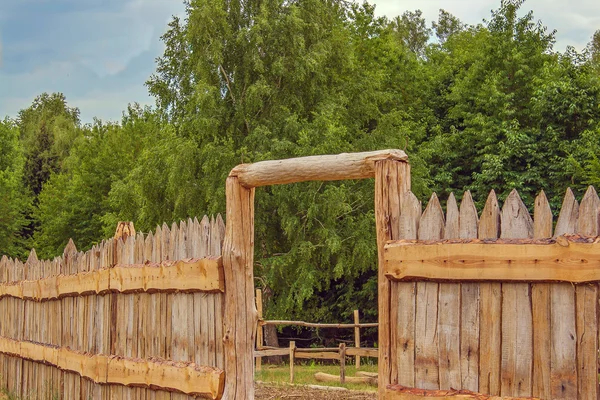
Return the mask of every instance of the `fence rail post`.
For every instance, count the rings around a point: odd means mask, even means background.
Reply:
[[[256,346],[257,350],[261,349],[263,345],[264,329],[263,325],[261,323],[263,319],[263,310],[262,293],[261,289],[256,289],[256,302],[258,321],[256,339]],[[262,371],[262,357],[256,357],[256,371]]]
[[[289,360],[290,366],[290,383],[293,383],[294,379],[294,362],[296,346],[295,345],[295,341],[290,341],[289,346],[289,352],[290,362]]]
[[[345,383],[345,365],[346,351],[346,347],[345,343],[340,343],[339,347],[340,365],[340,383],[343,384]]]
[[[359,312],[358,310],[354,310],[354,320],[355,326],[354,330],[355,338],[355,348],[359,349],[361,347],[360,344],[360,339]],[[355,364],[356,370],[360,370],[360,355],[357,354],[355,357]]]

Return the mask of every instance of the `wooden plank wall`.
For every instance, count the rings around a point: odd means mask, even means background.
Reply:
[[[597,399],[600,395],[598,387],[598,284],[536,283],[478,283],[392,282],[392,322],[397,328],[392,337],[392,383],[424,389],[465,389],[490,395],[524,397],[533,396],[543,399]],[[535,200],[533,218],[517,192],[513,190],[500,208],[495,192],[491,190],[482,212],[478,213],[470,193],[464,193],[459,207],[453,194],[447,199],[445,215],[437,197],[434,193],[423,213],[420,203],[411,192],[405,194],[399,223],[401,238],[430,240],[464,238],[494,239],[499,238],[546,238],[565,234],[598,235],[600,227],[600,200],[594,188],[590,186],[579,204],[570,188],[566,194],[554,229],[551,209],[542,191]]]
[[[0,336],[11,339],[31,341],[63,347],[82,352],[130,357],[144,359],[155,357],[175,361],[190,361],[200,365],[224,368],[222,320],[223,293],[151,293],[87,295],[40,302],[6,297],[0,299]],[[0,260],[0,282],[40,279],[61,274],[65,275],[111,267],[117,264],[137,264],[221,255],[225,226],[220,215],[215,218],[192,219],[168,226],[164,224],[146,235],[140,233],[123,241],[106,240],[85,253],[77,251],[72,241],[68,244],[61,258],[39,261],[33,249],[26,263],[4,257]],[[182,399],[193,398],[186,395],[142,388],[133,388],[117,385],[98,385],[75,374],[49,366],[0,354],[0,377],[3,387],[20,396],[35,399],[47,399],[57,394],[64,399]]]

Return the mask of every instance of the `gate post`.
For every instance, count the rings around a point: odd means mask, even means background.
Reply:
[[[378,362],[378,385],[379,399],[384,399],[386,387],[391,383],[397,383],[398,368],[396,360],[396,353],[397,341],[394,334],[398,331],[394,322],[397,316],[390,310],[397,310],[397,307],[392,307],[392,302],[396,300],[392,294],[392,286],[384,274],[384,246],[386,241],[399,239],[399,223],[401,204],[403,194],[410,190],[410,166],[407,162],[387,159],[375,162],[375,211],[378,257],[378,347],[379,351]]]
[[[225,372],[225,385],[223,399],[248,400],[254,400],[254,352],[255,331],[257,323],[257,312],[254,300],[254,278],[253,271],[254,249],[254,197],[255,189],[242,186],[236,176],[229,176],[226,181],[226,196],[227,200],[226,215],[226,230],[223,248],[223,260],[225,284],[224,331]]]

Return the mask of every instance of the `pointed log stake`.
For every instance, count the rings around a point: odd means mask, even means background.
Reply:
[[[530,396],[532,391],[533,350],[531,301],[529,289],[529,285],[522,283],[503,283],[502,288],[502,323],[501,396]],[[531,238],[533,234],[533,221],[527,209],[516,190],[512,190],[503,206],[501,216],[501,238]],[[513,270],[522,270],[521,263],[517,261]]]
[[[248,189],[242,186],[237,177],[230,176],[226,181],[227,213],[226,233],[223,248],[223,262],[226,287],[225,297],[224,334],[225,368],[225,385],[223,398],[239,400],[254,399],[254,361],[253,356],[255,337],[255,331],[257,324],[257,312],[254,301],[254,277],[253,273],[254,231],[254,189]]]
[[[480,288],[480,284],[464,282],[460,286],[460,292],[459,301],[460,307],[455,318],[460,324],[460,366],[459,371],[461,384],[453,386],[475,391],[479,389],[479,328],[480,324],[479,320]],[[476,239],[478,234],[478,217],[477,210],[473,201],[470,191],[466,191],[463,196],[460,207],[459,230],[460,239]]]
[[[573,234],[576,232],[579,213],[579,205],[571,189],[569,187],[566,191],[557,222],[554,235],[556,237],[567,234]]]
[[[480,283],[480,355],[480,374],[478,391],[493,395],[500,395],[500,373],[499,366],[501,362],[501,283]],[[500,231],[500,211],[495,191],[491,190],[486,201],[481,217],[478,232],[478,239],[497,239]]]
[[[398,383],[409,386],[415,386],[415,322],[416,304],[415,293],[416,283],[395,283],[397,295],[392,298],[392,305],[396,305],[397,313],[392,312],[392,316],[396,315],[396,321],[390,321],[392,332],[396,329],[397,355],[395,358],[397,366]],[[419,222],[422,212],[421,204],[414,194],[408,190],[403,196],[400,217],[400,239],[417,239]]]
[[[231,171],[230,176],[238,178],[241,185],[247,188],[307,181],[324,181],[371,178],[375,176],[375,163],[380,160],[407,161],[407,156],[402,150],[382,150],[373,152],[353,153],[344,153],[336,155],[326,155],[305,157],[271,161],[264,161],[251,164],[243,164],[236,167]]]
[[[577,388],[579,398],[592,399],[598,399],[598,378],[597,374],[598,368],[598,316],[597,312],[598,302],[598,282],[592,284],[576,286],[576,307],[577,377],[578,381]],[[598,208],[600,204],[600,200],[594,188],[589,186],[581,202],[579,209],[577,235],[598,236]]]
[[[491,190],[486,201],[484,208],[481,215],[481,218],[478,229],[478,239],[495,239],[499,237],[500,229],[500,211],[497,198],[494,190]]]
[[[457,204],[456,199],[453,193],[450,193],[447,203],[446,220],[444,239],[455,239],[459,238],[459,210]]]
[[[593,186],[589,186],[581,202],[579,212],[577,233],[582,235],[591,236],[599,236],[598,213],[600,205],[600,199],[596,191]]]
[[[533,364],[532,387],[532,395],[542,398],[551,398],[550,382],[551,368],[551,315],[550,311],[551,303],[551,285],[546,283],[540,283],[531,285],[533,330],[534,334],[533,341]],[[553,225],[551,209],[544,191],[541,191],[534,201],[534,238],[539,239],[550,238],[552,235],[552,225]]]

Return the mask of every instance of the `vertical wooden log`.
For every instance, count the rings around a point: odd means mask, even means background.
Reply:
[[[345,343],[340,343],[339,347],[340,367],[340,382],[342,385],[345,384],[345,372],[346,352],[346,347]]]
[[[384,257],[384,246],[386,241],[399,238],[400,221],[401,193],[409,189],[410,181],[409,167],[407,163],[388,160],[382,160],[375,163],[375,213],[378,255],[378,280],[379,356],[378,365],[379,387],[379,397],[384,398],[386,386],[398,379],[392,376],[393,364],[397,350],[396,343],[392,343],[391,334],[393,324],[396,318],[392,317],[397,309],[397,303],[394,307],[391,301],[391,284],[383,273]]]
[[[254,189],[244,188],[239,182],[237,177],[228,177],[226,181],[227,213],[227,222],[225,239],[223,247],[223,262],[226,286],[225,301],[224,336],[225,368],[225,384],[223,398],[240,400],[249,399],[254,399],[254,365],[253,354],[257,313],[254,303],[254,277],[253,273],[254,241]]]
[[[261,323],[263,319],[263,309],[262,290],[256,288],[256,302],[258,323],[257,330],[256,342],[256,346],[257,350],[261,349],[263,345],[263,327]],[[256,357],[256,371],[261,371],[262,367],[262,357]]]
[[[461,389],[465,389],[477,392],[479,388],[479,331],[480,287],[478,283],[462,283],[460,286],[460,317],[460,363]],[[459,226],[459,235],[461,239],[476,239],[478,235],[478,226],[479,220],[477,211],[470,192],[466,191],[463,196],[460,207]]]
[[[502,355],[501,378],[501,396],[531,396],[532,388],[533,341],[531,300],[528,283],[502,283]],[[517,191],[513,190],[506,200],[501,212],[501,238],[531,238],[533,234],[533,221],[527,209],[523,203]]]
[[[576,286],[576,308],[577,358],[578,399],[598,399],[598,388],[598,316],[597,312],[598,302],[598,283],[582,284]],[[598,215],[600,204],[600,198],[593,187],[589,186],[580,204],[579,211],[577,233],[586,236],[597,236],[599,232]]]
[[[416,289],[417,294],[415,331],[419,333],[415,339],[415,386],[423,389],[439,389],[440,382],[439,369],[438,320],[438,306],[439,284],[432,282],[417,282]],[[419,223],[418,240],[433,240],[442,239],[444,232],[444,216],[437,195],[433,193]]]
[[[544,399],[551,399],[550,381],[551,367],[551,313],[550,306],[551,302],[550,295],[551,285],[546,283],[536,283],[531,285],[533,329],[533,367],[532,396]],[[534,211],[534,238],[539,239],[552,237],[552,212],[544,191],[541,191],[535,200]]]
[[[360,338],[360,329],[359,322],[360,324],[359,316],[359,312],[358,310],[354,310],[353,312],[355,328],[354,329],[354,336],[355,348],[359,349],[361,347]],[[355,359],[355,366],[356,370],[360,370],[360,356],[356,354]],[[394,329],[393,325],[390,329]]]
[[[290,378],[290,383],[294,383],[294,372],[295,354],[296,345],[295,347],[295,341],[290,341],[289,346],[289,358]]]
[[[551,320],[552,334],[551,373],[551,390],[552,398],[565,399],[577,399],[577,367],[576,310],[575,290],[572,284],[551,284]],[[566,234],[572,234],[576,232],[579,213],[579,205],[570,188],[566,192],[555,229],[555,236]]]
[[[460,306],[461,300],[460,295],[461,285],[458,283],[440,283],[439,288],[438,338],[439,354],[439,389],[461,388],[460,353]],[[459,210],[453,193],[451,193],[447,202],[447,207],[444,239],[457,239],[460,235],[460,231]]]
[[[405,386],[414,387],[415,383],[415,336],[416,292],[416,284],[408,282],[393,282],[391,287],[396,288],[396,292],[393,298],[392,305],[396,304],[396,310],[391,312],[396,314],[396,322],[391,328],[397,332],[397,348],[396,363],[398,370],[398,383]],[[414,194],[409,191],[403,195],[400,219],[400,239],[416,239],[418,234],[418,226],[422,211],[420,203]]]

